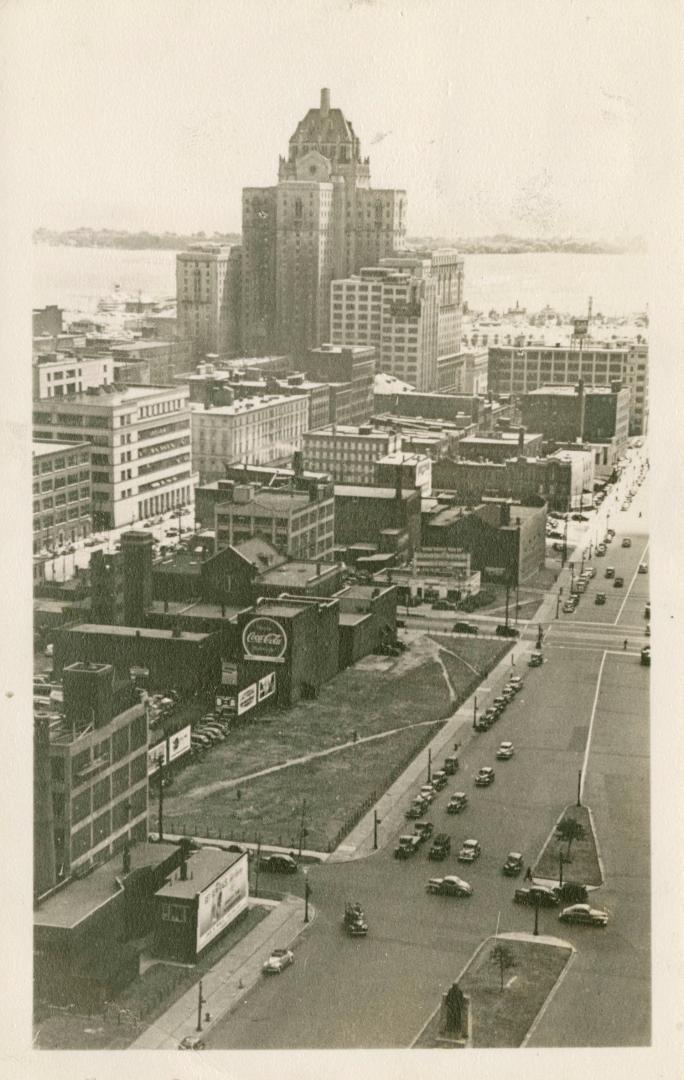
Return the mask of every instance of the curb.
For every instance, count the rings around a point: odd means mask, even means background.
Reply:
[[[579,808],[586,810],[589,817],[592,831],[592,836],[594,843],[601,877],[601,881],[597,884],[584,883],[587,890],[595,890],[601,887],[605,884],[605,874],[599,848],[593,815],[591,810],[588,805],[583,805]],[[540,853],[537,858],[534,864],[535,868],[537,864],[549,845],[559,824],[563,819],[569,807],[576,808],[576,804],[569,804],[564,807],[545,840]],[[540,884],[550,882],[556,882],[557,878],[543,878],[539,875],[533,873],[533,877],[536,882]]]
[[[577,955],[577,950],[570,944],[571,954],[566,964],[544,1002],[541,1008],[535,1017],[525,1037],[520,1045],[520,1049],[527,1048],[529,1042],[535,1031],[553,1000],[562,983],[566,977]]]

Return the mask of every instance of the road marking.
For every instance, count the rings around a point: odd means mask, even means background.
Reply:
[[[618,612],[614,625],[618,624],[620,618],[625,605],[629,597],[631,590],[638,575],[639,565],[643,560],[643,558],[647,551],[650,543],[649,539],[642,551],[635,571],[622,604]]]
[[[606,658],[608,652],[604,651],[599,670],[596,688],[585,749],[584,759],[582,765],[582,771],[579,794],[581,802],[583,795],[584,787],[586,776],[586,772],[590,749],[601,683]]]

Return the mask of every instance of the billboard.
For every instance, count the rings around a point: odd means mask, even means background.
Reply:
[[[245,854],[238,858],[237,862],[226,870],[199,895],[198,900],[196,949],[198,953],[229,925],[248,904],[248,860]]]
[[[588,333],[588,319],[584,318],[576,318],[573,320],[574,326],[573,334],[577,337],[585,337]]]
[[[166,739],[156,744],[155,746],[148,748],[148,776],[153,774],[159,767],[159,760],[161,759],[162,763],[166,764],[168,760]]]
[[[168,737],[168,762],[173,761],[191,749],[191,725],[188,725]]]
[[[253,683],[239,692],[237,700],[237,714],[241,715],[253,708],[257,703],[257,684]]]
[[[273,695],[276,689],[276,673],[274,671],[258,680],[258,701],[260,702]]]
[[[244,655],[245,659],[254,660],[281,661],[287,648],[287,635],[283,627],[275,619],[264,616],[258,616],[248,621],[243,630],[242,637]]]

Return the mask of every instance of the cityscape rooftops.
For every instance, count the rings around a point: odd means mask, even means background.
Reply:
[[[277,586],[282,585],[284,589],[292,587],[301,587],[307,584],[315,582],[325,576],[340,569],[339,563],[292,561],[266,571],[261,574],[259,579],[260,583]]]
[[[240,859],[246,857],[242,854],[224,851],[202,848],[191,853],[187,861],[187,875],[186,880],[181,880],[180,869],[175,870],[165,884],[157,891],[156,896],[178,898],[193,899],[226,870],[232,866]]]
[[[144,628],[105,624],[91,624],[84,623],[66,628],[68,632],[76,632],[95,635],[102,634],[120,637],[154,639],[165,639],[169,640],[173,638],[186,641],[199,642],[206,640],[209,635],[205,633],[195,633],[143,627]]]
[[[527,396],[543,397],[547,396],[568,397],[576,396],[578,393],[578,384],[548,384],[527,392]],[[584,391],[585,395],[609,395],[615,392],[610,386],[584,386]]]
[[[109,384],[101,387],[92,388],[88,391],[73,394],[63,397],[44,399],[34,403],[36,408],[56,407],[67,409],[71,409],[85,405],[105,408],[134,403],[142,399],[154,397],[170,391],[177,393],[182,393],[184,388],[173,385],[163,384],[152,385],[142,384],[133,384],[125,386],[114,384]]]
[[[276,511],[284,513],[296,511],[309,506],[311,502],[310,495],[306,492],[285,490],[281,488],[273,489],[262,487],[257,490],[252,497],[243,501],[238,501],[232,498],[227,498],[225,502],[216,503],[216,512],[218,516],[230,512],[244,512],[248,508],[257,513],[261,510],[269,514]]]

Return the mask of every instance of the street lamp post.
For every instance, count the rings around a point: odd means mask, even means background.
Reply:
[[[309,904],[310,888],[308,880],[308,872],[307,868],[303,868],[304,880],[304,897],[305,901],[304,920],[305,925],[309,922]]]
[[[559,853],[559,887],[562,887],[563,883],[563,872],[564,858],[562,850]]]
[[[428,748],[428,761],[427,782],[430,783],[431,781],[431,752],[432,754],[431,748]]]
[[[580,769],[578,773],[577,798],[577,804],[576,802],[577,807],[581,807],[581,797],[582,775],[582,770]]]
[[[206,1000],[203,996],[202,989],[202,981],[200,980],[198,988],[198,1004],[197,1025],[196,1029],[198,1033],[202,1033],[202,1008],[203,1004],[206,1004]]]
[[[538,923],[539,917],[540,900],[538,892],[534,896],[535,902],[534,901],[535,917],[533,934],[535,937],[539,935]]]
[[[561,599],[563,592],[563,586],[559,587],[557,597],[556,612],[555,616],[557,620],[559,617]]]
[[[474,695],[473,708],[473,728],[476,728],[477,724],[477,713],[478,709],[477,702],[477,697],[478,696]]]
[[[380,820],[376,809],[374,809],[374,830],[373,849],[377,851],[378,845],[378,827],[381,822],[381,818]]]

